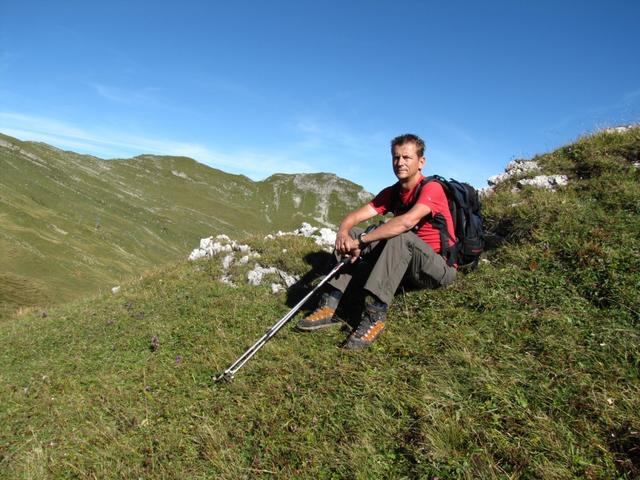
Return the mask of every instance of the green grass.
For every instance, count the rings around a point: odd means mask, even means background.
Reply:
[[[328,332],[297,333],[288,325],[227,384],[213,384],[210,377],[228,366],[288,310],[285,294],[272,295],[268,286],[250,287],[242,279],[246,272],[235,270],[237,288],[220,283],[220,258],[189,264],[183,262],[147,272],[142,278],[126,283],[119,294],[98,296],[49,309],[45,318],[37,310],[0,323],[0,476],[11,478],[308,478],[342,479],[397,478],[631,479],[640,477],[640,325],[639,284],[640,174],[633,166],[640,136],[637,130],[624,134],[598,134],[538,158],[546,173],[568,173],[571,186],[554,193],[528,189],[516,195],[506,183],[486,202],[487,224],[507,237],[507,243],[489,254],[489,260],[445,290],[400,293],[390,310],[388,329],[369,351],[347,352],[339,347],[348,332],[339,328]],[[304,275],[317,248],[307,239],[283,237],[271,242],[255,237],[246,240],[263,255],[259,262]],[[151,337],[159,338],[159,348],[151,349]]]

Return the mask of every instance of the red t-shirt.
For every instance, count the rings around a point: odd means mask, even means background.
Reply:
[[[416,233],[423,241],[432,247],[435,252],[440,253],[441,249],[440,240],[440,233],[427,220],[439,213],[443,215],[446,221],[449,238],[449,245],[454,245],[456,238],[452,219],[447,200],[446,195],[441,185],[435,180],[424,185],[416,202],[428,206],[431,210],[431,214],[420,220],[417,225],[418,229]],[[389,212],[393,206],[393,202],[392,195],[393,187],[391,186],[382,190],[369,204],[375,209],[377,213],[383,215]],[[402,203],[408,203],[411,199],[415,190],[424,176],[422,176],[414,188],[408,191],[400,188],[400,199]]]

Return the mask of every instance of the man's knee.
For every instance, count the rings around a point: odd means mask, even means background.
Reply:
[[[407,248],[413,251],[413,246],[422,247],[423,244],[426,245],[415,233],[411,231],[407,231],[400,234],[387,240],[387,244],[395,248]]]
[[[407,244],[409,240],[411,232],[404,232],[394,237],[392,237],[386,240],[387,244]]]
[[[349,230],[349,235],[350,237],[355,239],[356,238],[362,233],[364,232],[364,229],[363,229],[359,227],[353,227],[353,228]]]

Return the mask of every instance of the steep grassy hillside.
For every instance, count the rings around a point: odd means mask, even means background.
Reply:
[[[220,282],[221,258],[189,264],[184,262],[149,272],[116,295],[100,296],[0,323],[0,474],[10,478],[394,478],[631,479],[640,477],[640,170],[640,129],[624,133],[600,133],[538,158],[546,174],[569,174],[569,186],[556,192],[528,189],[513,194],[513,181],[501,185],[485,204],[489,225],[508,239],[486,262],[445,290],[400,293],[390,310],[388,329],[370,350],[354,353],[339,348],[348,331],[297,333],[288,325],[228,384],[212,384],[210,376],[226,367],[288,310],[286,294],[272,295],[268,286],[252,287],[242,281],[247,266],[235,266],[236,288]],[[310,240],[282,237],[270,242],[259,237],[246,240],[262,254],[261,261],[301,275],[322,256]]]
[[[337,222],[348,211],[363,203],[369,196],[361,187],[330,174],[278,175],[261,182],[254,182],[243,176],[228,174],[183,157],[140,156],[133,159],[109,161],[59,150],[44,144],[20,141],[0,134],[0,251],[0,268],[5,274],[0,280],[0,314],[17,306],[60,301],[111,287],[122,279],[151,267],[182,258],[197,245],[200,238],[220,233],[239,236],[282,229],[291,230],[305,221],[330,225]],[[17,282],[26,287],[15,292]]]

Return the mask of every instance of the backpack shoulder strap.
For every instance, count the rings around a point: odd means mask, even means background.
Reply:
[[[396,182],[391,188],[391,197],[390,195],[391,200],[390,211],[395,214],[401,204],[400,197],[400,183]]]
[[[439,231],[440,239],[440,253],[445,259],[449,265],[454,265],[456,253],[455,248],[449,245],[450,238],[445,217],[440,213],[435,215],[432,215],[429,221],[434,228]],[[456,224],[455,216],[453,213],[455,210],[455,203],[452,197],[452,189],[448,181],[438,175],[433,175],[427,178],[428,182],[434,181],[441,185],[446,199],[449,210],[452,214],[452,219],[454,223],[453,228],[455,232]]]

